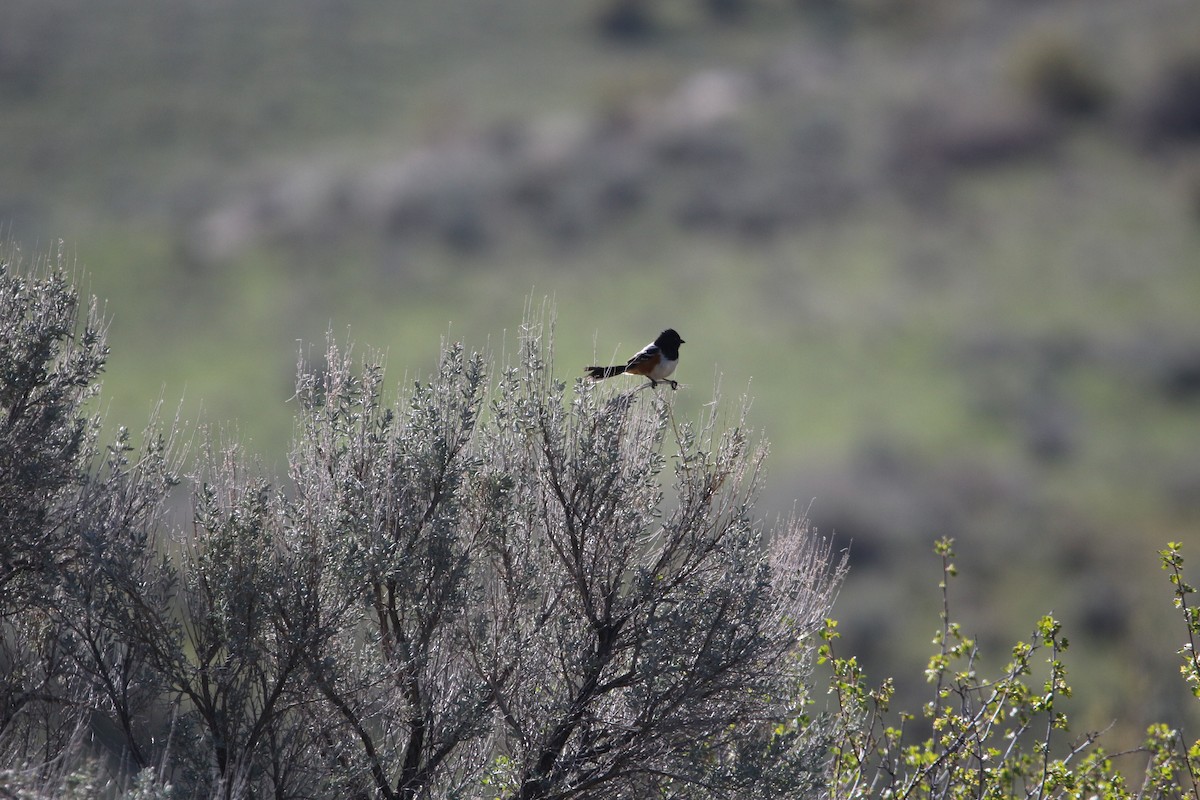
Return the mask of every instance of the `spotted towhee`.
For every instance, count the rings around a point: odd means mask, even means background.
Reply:
[[[591,366],[584,369],[594,381],[626,373],[646,376],[650,381],[650,385],[656,387],[659,381],[667,382],[673,390],[678,388],[677,381],[667,379],[674,371],[679,361],[679,346],[685,342],[674,329],[665,329],[657,338],[632,357],[625,365],[609,366]]]

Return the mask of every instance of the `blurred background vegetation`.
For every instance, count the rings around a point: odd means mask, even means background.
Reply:
[[[32,259],[49,252],[76,266],[112,318],[104,410],[112,424],[140,426],[159,397],[189,418],[229,427],[279,469],[291,431],[295,359],[333,333],[388,352],[395,382],[430,368],[443,335],[503,354],[530,298],[557,307],[557,374],[573,380],[587,362],[624,358],[670,324],[685,336],[679,410],[698,413],[718,378],[726,393],[754,396],[753,418],[773,445],[766,513],[811,506],[812,520],[851,551],[852,573],[836,608],[847,643],[875,676],[897,675],[903,696],[918,682],[938,616],[934,539],[954,536],[964,579],[953,587],[964,624],[999,661],[1050,610],[1067,625],[1077,730],[1109,725],[1132,741],[1151,719],[1173,720],[1182,692],[1173,651],[1181,639],[1154,553],[1169,540],[1196,542],[1200,531],[1200,6],[1193,0],[430,0],[110,0],[5,0],[0,12],[0,227]]]

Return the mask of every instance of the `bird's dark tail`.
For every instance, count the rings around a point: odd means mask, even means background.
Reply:
[[[618,365],[616,366],[591,366],[584,369],[593,380],[599,380],[623,374],[626,370],[626,365]]]

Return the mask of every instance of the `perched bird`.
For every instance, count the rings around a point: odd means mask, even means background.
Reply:
[[[670,328],[661,332],[657,338],[628,360],[627,364],[612,366],[591,366],[584,369],[594,381],[626,373],[641,375],[648,378],[651,386],[656,387],[660,381],[668,383],[674,391],[678,386],[677,381],[667,379],[674,371],[679,361],[679,346],[685,342],[675,330]]]

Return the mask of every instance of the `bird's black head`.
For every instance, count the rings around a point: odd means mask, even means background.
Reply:
[[[674,329],[668,328],[660,333],[654,343],[661,348],[667,348],[673,350],[685,342]]]

